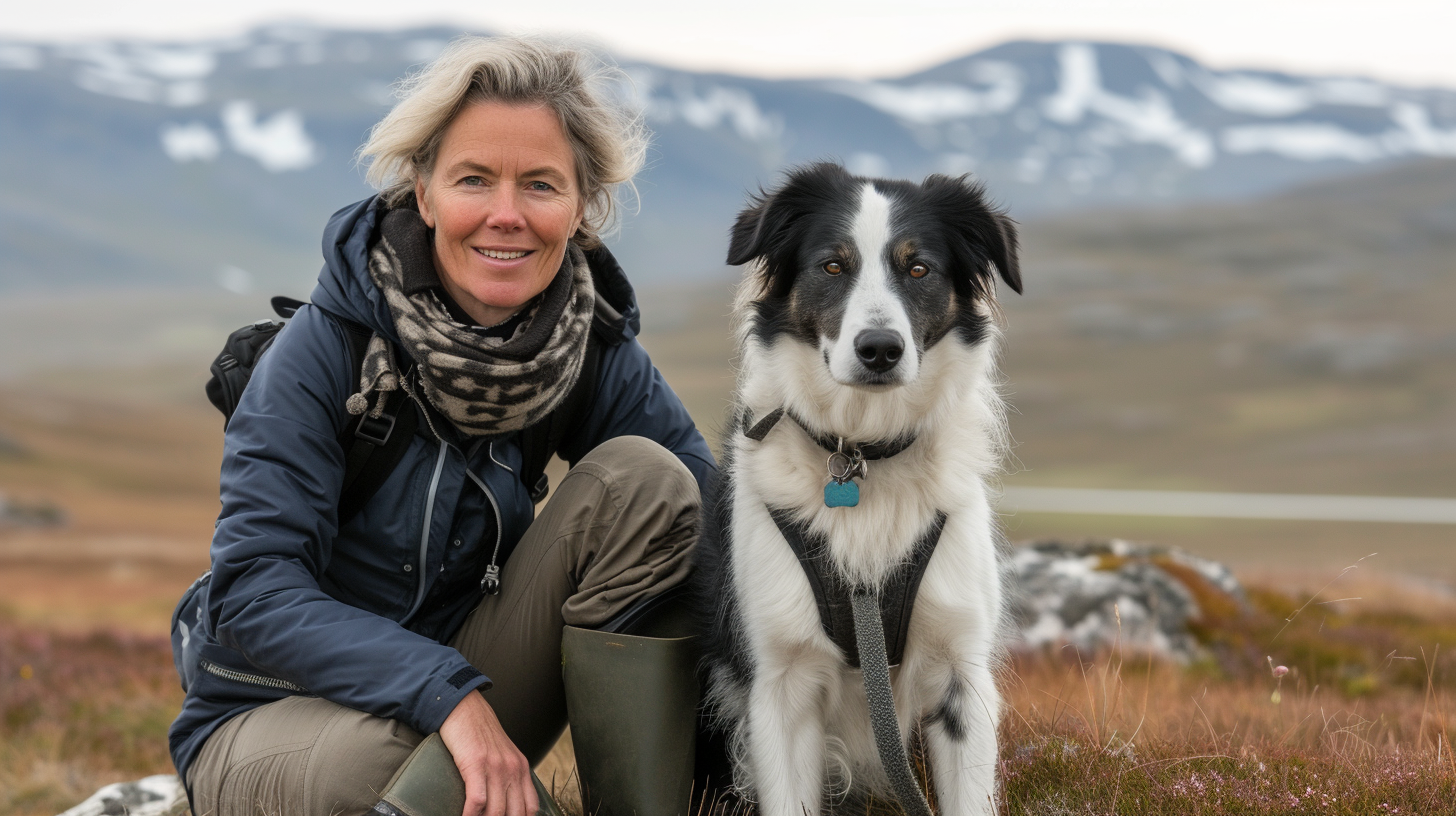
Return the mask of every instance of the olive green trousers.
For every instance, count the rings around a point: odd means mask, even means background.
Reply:
[[[567,720],[561,665],[562,625],[596,628],[639,601],[682,583],[688,577],[700,500],[697,482],[677,457],[654,442],[638,437],[620,437],[599,445],[568,473],[506,562],[500,595],[484,597],[450,644],[494,682],[484,694],[508,734],[533,766],[544,758],[564,730]],[[379,799],[380,792],[423,737],[409,726],[313,697],[292,697],[251,710],[226,722],[208,740],[188,772],[195,816],[342,816],[366,813]]]

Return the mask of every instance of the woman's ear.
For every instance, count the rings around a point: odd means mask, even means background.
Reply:
[[[427,226],[433,230],[435,227],[435,220],[426,193],[426,186],[422,177],[417,176],[415,180],[415,197],[418,209],[422,218]]]

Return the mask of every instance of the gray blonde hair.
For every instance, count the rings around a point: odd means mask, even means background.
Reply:
[[[400,102],[372,129],[358,156],[368,162],[366,177],[391,208],[413,201],[416,182],[432,173],[445,130],[468,105],[485,102],[546,105],[555,112],[574,155],[575,173],[585,206],[582,224],[574,240],[585,248],[598,244],[601,233],[611,227],[619,215],[618,189],[623,186],[633,189],[630,181],[643,164],[649,138],[641,117],[614,103],[612,83],[627,81],[624,74],[588,51],[538,38],[465,36],[453,41],[434,62],[400,82],[397,94]]]

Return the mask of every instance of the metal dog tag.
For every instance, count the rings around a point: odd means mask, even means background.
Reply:
[[[843,439],[839,443],[839,449],[830,455],[827,462],[827,468],[830,479],[824,490],[824,500],[826,507],[856,507],[859,502],[859,485],[852,480],[856,475],[865,476],[866,468],[861,452],[856,448],[850,453],[844,453]]]

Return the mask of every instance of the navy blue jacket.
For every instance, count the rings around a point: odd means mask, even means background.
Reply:
[[[211,545],[212,576],[193,636],[200,638],[203,670],[197,672],[169,736],[173,761],[183,777],[210,733],[232,716],[295,693],[311,694],[382,717],[399,719],[421,733],[435,733],[463,696],[490,682],[446,643],[480,599],[479,580],[499,537],[501,565],[533,520],[533,505],[520,478],[521,452],[514,437],[470,441],[435,423],[446,439],[437,439],[422,421],[402,460],[367,506],[341,530],[336,522],[346,454],[337,440],[349,419],[344,402],[357,389],[344,329],[321,309],[364,325],[397,344],[394,322],[382,294],[369,279],[365,260],[384,210],[374,198],[336,212],[324,232],[325,266],[312,296],[262,357],[227,428],[221,477],[222,508]],[[628,434],[651,438],[676,453],[703,486],[716,468],[710,452],[683,406],[634,338],[640,327],[634,293],[619,267],[605,252],[592,256],[596,288],[623,317],[606,334],[595,397],[587,421],[564,440],[561,456],[572,464],[604,440]]]

